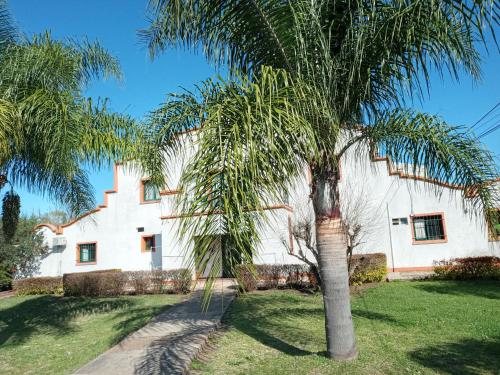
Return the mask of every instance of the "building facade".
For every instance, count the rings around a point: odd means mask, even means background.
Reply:
[[[360,154],[360,150],[352,150],[341,159],[339,187],[343,202],[341,209],[351,227],[357,228],[355,253],[384,252],[387,256],[389,270],[399,272],[431,269],[435,261],[461,257],[488,255],[500,256],[500,232],[491,233],[482,216],[474,213],[463,200],[461,188],[444,184],[438,184],[421,177],[423,173],[411,175],[391,163],[389,159]],[[65,273],[111,269],[133,270],[174,269],[188,266],[187,260],[195,245],[178,237],[178,226],[182,213],[175,211],[174,200],[178,192],[177,185],[182,169],[182,161],[171,161],[176,167],[169,173],[168,190],[159,191],[151,186],[146,178],[124,164],[115,164],[113,189],[105,192],[103,204],[79,218],[58,226],[47,223],[39,226],[45,237],[50,252],[41,260],[37,276],[56,276]],[[273,264],[300,263],[290,252],[298,251],[299,244],[293,234],[296,226],[313,219],[309,193],[310,176],[305,170],[303,176],[297,180],[283,202],[263,208],[269,220],[260,237],[260,245],[254,256],[254,263]],[[497,192],[500,182],[496,182]]]

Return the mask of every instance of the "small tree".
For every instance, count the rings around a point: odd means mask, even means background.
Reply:
[[[379,207],[376,207],[373,201],[369,199],[369,195],[364,186],[355,185],[348,181],[343,193],[345,197],[341,202],[340,208],[342,221],[346,237],[347,249],[348,268],[351,275],[354,270],[351,267],[351,257],[354,249],[365,242],[368,237],[380,229],[382,218],[377,212]],[[281,241],[286,249],[288,254],[293,256],[310,266],[318,280],[320,280],[318,268],[318,252],[315,239],[315,222],[314,213],[311,208],[311,202],[310,200],[304,205],[296,205],[291,230],[292,237],[297,249],[293,248],[290,244],[289,239],[282,236]]]
[[[29,217],[20,217],[16,232],[12,237],[6,237],[2,229],[0,227],[0,289],[9,288],[13,277],[22,278],[34,276],[34,274],[39,267],[40,257],[46,254],[48,250],[42,234],[34,230],[34,227],[40,222],[38,217],[33,216]]]

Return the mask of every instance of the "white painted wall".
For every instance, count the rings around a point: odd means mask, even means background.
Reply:
[[[349,200],[363,199],[365,232],[363,242],[355,251],[359,253],[374,252],[383,252],[387,254],[389,268],[429,267],[437,260],[476,255],[500,255],[500,242],[489,242],[487,231],[481,219],[471,218],[469,213],[465,212],[459,196],[454,189],[444,188],[438,196],[427,183],[389,175],[386,161],[371,162],[367,155],[360,157],[360,150],[355,150],[347,154],[341,164],[342,174],[340,185],[342,197]],[[148,270],[154,268],[173,269],[187,266],[185,255],[192,251],[192,244],[182,242],[178,237],[178,219],[161,220],[160,217],[176,214],[173,204],[174,195],[162,196],[160,203],[140,204],[140,192],[141,176],[120,164],[116,171],[116,192],[107,194],[107,206],[63,228],[62,234],[56,234],[46,227],[41,228],[50,246],[50,253],[42,259],[38,274],[45,276],[60,275],[65,273],[117,268],[124,270]],[[297,220],[312,209],[309,200],[308,176],[305,171],[290,193],[290,205],[294,207],[293,213],[283,208],[268,210],[269,224],[262,230],[260,247],[255,258],[255,263],[299,263],[296,258],[288,254],[282,242],[289,239],[288,217]],[[439,244],[412,244],[410,215],[444,211],[448,242]],[[76,243],[97,241],[97,261],[95,265],[78,265],[76,261]],[[141,252],[141,235],[156,234],[158,248],[156,252]],[[169,189],[176,189],[183,164],[175,161],[167,183]],[[67,242],[64,248],[51,246],[54,236],[65,237]],[[391,218],[408,217],[408,225],[395,226],[390,223]],[[144,232],[138,233],[137,227],[144,227]]]

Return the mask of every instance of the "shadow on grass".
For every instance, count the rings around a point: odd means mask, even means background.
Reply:
[[[325,352],[313,352],[306,349],[312,342],[318,343],[325,340],[323,331],[316,331],[307,322],[321,320],[325,317],[323,308],[307,305],[290,306],[290,295],[285,295],[274,294],[268,295],[248,296],[233,306],[226,320],[227,325],[238,330],[265,345],[288,355],[303,356],[313,354],[323,356]],[[380,321],[392,324],[400,324],[397,320],[389,315],[361,309],[353,309],[352,313],[354,317],[358,317],[376,321]]]
[[[462,375],[472,375],[489,373],[493,374],[498,373],[500,366],[500,337],[492,340],[465,339],[455,343],[448,343],[432,346],[419,350],[410,353],[410,358],[424,366],[443,374]]]
[[[465,296],[469,295],[474,296],[491,299],[496,299],[500,300],[500,281],[476,280],[474,281],[438,281],[440,282],[432,281],[421,282],[411,285],[415,288],[430,293],[445,294],[459,296]]]
[[[45,333],[56,336],[68,335],[76,330],[72,324],[72,320],[79,316],[92,314],[105,313],[126,308],[130,309],[135,303],[129,300],[114,299],[72,298],[66,298],[47,295],[28,299],[8,308],[0,310],[0,346],[4,344],[8,341],[10,345],[20,345],[30,338],[30,337],[39,333]]]
[[[364,319],[375,320],[380,321],[388,323],[400,325],[400,322],[396,319],[387,314],[379,313],[372,311],[353,308],[352,311],[352,316],[355,317],[366,318]]]

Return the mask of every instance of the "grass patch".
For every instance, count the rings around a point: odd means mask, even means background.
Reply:
[[[367,290],[352,299],[352,310],[356,329],[359,354],[358,360],[344,363],[334,362],[325,357],[324,316],[321,296],[307,296],[289,291],[274,291],[244,295],[233,304],[226,318],[227,332],[212,343],[215,349],[207,354],[208,361],[195,361],[191,368],[199,374],[312,374],[430,374],[434,373],[470,375],[475,374],[499,374],[500,358],[500,282],[476,281],[463,282],[451,281],[423,281],[419,282],[391,282]]]
[[[169,295],[128,296],[113,298],[80,298],[47,295],[37,296],[15,297],[0,299],[0,374],[62,374],[71,372],[94,358],[118,342],[128,334],[141,327],[162,310],[179,300],[179,296]]]

